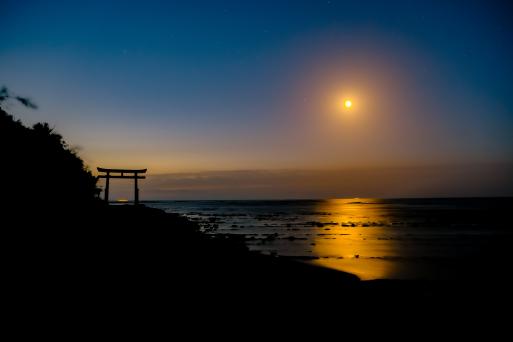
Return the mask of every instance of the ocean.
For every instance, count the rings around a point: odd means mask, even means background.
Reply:
[[[345,199],[310,200],[164,201],[144,201],[145,205],[184,215],[198,223],[203,231],[209,234],[224,234],[235,235],[244,241],[250,250],[258,251],[264,254],[293,258],[302,261],[355,274],[363,280],[382,279],[408,279],[447,280],[464,277],[471,277],[476,268],[493,269],[493,276],[500,277],[500,268],[488,264],[508,255],[507,249],[511,248],[512,232],[509,222],[513,207],[513,198],[420,199],[386,199],[353,198]]]

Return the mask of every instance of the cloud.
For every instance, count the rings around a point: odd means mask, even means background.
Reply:
[[[327,198],[352,197],[433,197],[484,196],[513,196],[513,164],[481,164],[479,165],[466,165],[390,168],[345,169],[331,170],[260,170],[214,171],[152,175],[140,184],[142,198],[147,199],[280,199]],[[131,196],[132,184],[126,184],[113,189],[126,197]]]

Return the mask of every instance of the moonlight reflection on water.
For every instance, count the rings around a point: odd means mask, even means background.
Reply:
[[[266,254],[288,257],[326,267],[352,273],[364,280],[379,279],[450,279],[459,276],[461,272],[471,276],[474,269],[479,268],[483,272],[483,259],[496,260],[506,253],[512,237],[504,216],[511,211],[512,201],[508,199],[405,199],[395,200],[373,199],[332,199],[328,200],[250,201],[166,201],[146,203],[152,206],[185,215],[199,223],[208,234],[219,234],[236,235],[244,240],[249,249]],[[485,263],[493,274],[492,267]]]

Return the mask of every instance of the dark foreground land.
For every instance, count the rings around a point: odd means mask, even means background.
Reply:
[[[161,313],[219,318],[220,312],[227,312],[240,318],[249,313],[262,312],[272,316],[295,315],[302,316],[323,315],[334,310],[339,314],[350,315],[365,312],[380,316],[394,310],[407,314],[433,312],[449,315],[454,312],[476,315],[492,313],[482,308],[509,307],[511,300],[511,283],[506,279],[492,279],[475,269],[475,277],[457,282],[396,281],[388,280],[363,282],[353,275],[276,257],[265,256],[248,251],[242,242],[230,238],[207,236],[198,231],[196,225],[183,217],[147,207],[112,206],[97,208],[88,212],[71,212],[59,218],[37,214],[18,215],[4,241],[6,248],[7,282],[13,291],[8,292],[19,308],[29,308],[36,315],[46,315],[54,309],[72,315],[92,315],[109,319],[157,316],[162,318]],[[509,272],[510,266],[508,260],[486,260],[504,272]]]

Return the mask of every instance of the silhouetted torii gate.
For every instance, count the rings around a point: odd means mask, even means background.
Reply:
[[[139,204],[139,198],[138,179],[145,179],[145,176],[139,176],[140,173],[144,174],[148,169],[129,170],[131,169],[110,169],[97,167],[98,172],[103,172],[107,174],[98,176],[98,178],[105,178],[106,182],[104,199],[108,204],[109,198],[109,178],[117,178],[134,179],[134,204],[137,205]],[[125,173],[132,174],[134,175],[125,175]],[[111,175],[112,172],[115,175]]]

